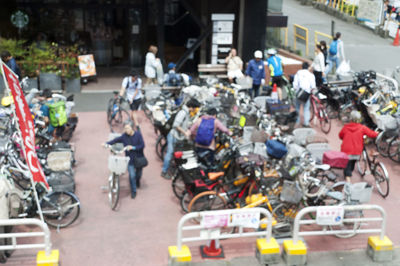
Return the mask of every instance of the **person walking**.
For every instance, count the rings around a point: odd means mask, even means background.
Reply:
[[[19,67],[17,63],[16,62],[15,58],[11,55],[9,51],[6,50],[1,53],[1,58],[4,63],[6,63],[6,64],[18,77],[19,79],[23,78],[21,76],[21,72]]]
[[[200,107],[200,103],[195,99],[190,99],[182,108],[176,115],[171,129],[167,137],[167,148],[163,163],[162,169],[161,176],[166,179],[170,179],[172,177],[168,173],[168,171],[174,150],[174,147],[177,141],[181,141],[185,139],[189,139],[190,137],[188,130],[190,125],[191,119],[190,114],[196,111],[197,108]]]
[[[271,79],[271,85],[276,84],[278,95],[279,100],[282,100],[282,89],[281,89],[283,82],[282,76],[283,74],[283,67],[281,58],[277,56],[277,51],[272,48],[267,50],[268,57],[267,62],[270,75]]]
[[[225,61],[227,65],[227,74],[229,82],[232,83],[238,78],[243,78],[244,76],[242,72],[243,68],[243,62],[241,58],[237,55],[237,50],[234,48],[232,48],[229,54],[225,59]]]
[[[145,64],[145,75],[147,79],[145,84],[157,84],[157,69],[160,67],[161,63],[159,58],[155,58],[158,51],[157,47],[151,44],[146,55]]]
[[[136,126],[139,126],[136,113],[139,108],[142,101],[142,99],[143,95],[141,90],[142,88],[142,81],[138,74],[136,72],[132,71],[129,76],[123,79],[119,95],[123,98],[126,92],[126,98],[129,104],[130,108],[130,115]]]
[[[339,133],[339,138],[342,139],[341,151],[349,155],[349,159],[348,164],[344,170],[344,174],[346,182],[351,182],[352,172],[353,172],[356,161],[359,160],[361,154],[363,150],[364,144],[364,136],[367,136],[371,138],[376,138],[378,135],[378,133],[359,123],[361,119],[361,114],[357,111],[353,110],[350,114],[350,121],[352,121],[344,126]]]
[[[180,74],[176,73],[176,64],[172,62],[171,61],[168,65],[168,74],[167,72],[164,76],[164,83],[165,85],[174,87],[175,86],[181,86],[182,82],[182,78]]]
[[[317,44],[315,47],[315,56],[313,61],[311,65],[312,70],[313,68],[313,73],[315,77],[316,83],[316,87],[319,88],[323,83],[323,78],[325,75],[324,70],[325,72],[325,61],[323,52],[320,44]]]
[[[265,72],[264,63],[262,59],[262,51],[258,50],[254,52],[254,59],[250,60],[247,67],[245,72],[246,76],[250,76],[253,80],[252,88],[250,92],[250,96],[256,97],[260,94],[259,93],[260,86],[265,84]]]
[[[308,70],[310,65],[306,62],[303,62],[302,69],[298,71],[294,77],[293,86],[296,92],[296,109],[298,116],[296,123],[298,126],[300,123],[300,110],[301,104],[303,107],[303,124],[305,127],[309,127],[310,111],[310,95],[312,91],[316,86],[315,80],[315,76]]]
[[[217,130],[221,131],[226,134],[230,135],[232,134],[229,130],[220,120],[216,118],[217,114],[217,110],[215,108],[211,108],[207,110],[206,114],[197,119],[190,129],[190,134],[195,140],[195,150],[197,154],[199,154],[207,151],[208,153],[206,158],[208,163],[213,164],[214,160],[215,148],[216,146],[214,137]]]
[[[129,177],[131,192],[131,198],[134,199],[137,193],[137,188],[140,188],[141,182],[142,172],[143,168],[135,166],[135,158],[144,157],[144,153],[143,152],[145,145],[142,135],[140,130],[134,130],[134,126],[130,121],[126,121],[124,128],[124,134],[112,140],[107,142],[106,144],[111,145],[118,143],[122,143],[128,149],[125,153],[128,158],[129,156],[128,169]]]
[[[341,62],[345,61],[344,46],[343,42],[341,39],[341,33],[337,32],[330,45],[330,47],[328,53],[328,61],[327,59],[328,66],[325,71],[325,76],[327,77],[333,67],[334,62],[335,64],[336,69],[338,68]]]

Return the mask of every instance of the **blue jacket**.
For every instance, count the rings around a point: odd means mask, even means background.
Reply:
[[[282,64],[281,60],[282,59],[277,56],[274,55],[274,56],[269,57],[267,61],[270,70],[271,76],[271,77],[275,77],[282,76],[283,72]]]
[[[17,64],[15,59],[13,58],[12,58],[6,63],[9,68],[16,74],[17,74],[19,79],[23,78],[21,76],[21,72],[19,66]]]
[[[260,85],[262,79],[265,79],[265,75],[264,62],[263,60],[258,61],[258,62],[254,59],[253,59],[249,61],[245,74],[249,76],[253,79],[253,84],[256,85]]]
[[[117,143],[121,143],[125,146],[123,147],[130,145],[134,147],[134,150],[126,151],[125,154],[130,158],[129,163],[129,164],[133,165],[133,158],[136,156],[142,157],[144,154],[143,155],[143,150],[145,146],[140,130],[136,130],[133,136],[130,136],[126,134],[125,133],[118,137],[112,140],[107,142],[107,144],[111,145]]]

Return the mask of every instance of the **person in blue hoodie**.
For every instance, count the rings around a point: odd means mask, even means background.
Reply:
[[[143,157],[144,155],[143,151],[145,146],[143,138],[140,130],[134,130],[132,122],[126,120],[124,128],[124,134],[112,140],[107,142],[106,144],[111,145],[118,143],[122,143],[126,148],[127,146],[126,156],[130,158],[128,165],[128,170],[131,189],[131,197],[133,200],[136,196],[136,189],[140,187],[140,182],[142,175],[142,168],[135,168],[134,163],[134,157]],[[105,144],[102,145],[105,146]]]
[[[245,72],[246,76],[250,76],[253,80],[253,83],[252,88],[250,93],[253,97],[257,97],[259,94],[259,90],[261,85],[264,85],[265,81],[265,72],[264,63],[262,59],[262,52],[258,50],[254,52],[254,56],[255,58],[249,61],[247,68]]]

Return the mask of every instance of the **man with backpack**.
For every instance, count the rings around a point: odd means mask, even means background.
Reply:
[[[177,141],[181,141],[185,139],[189,139],[190,137],[188,131],[191,121],[190,117],[190,113],[195,112],[196,108],[200,107],[200,103],[195,99],[190,99],[186,104],[182,106],[182,108],[176,115],[170,131],[167,137],[167,148],[166,153],[164,157],[164,160],[162,169],[161,176],[166,179],[170,179],[171,177],[168,173],[170,162],[174,151],[174,147]]]
[[[230,135],[232,134],[227,127],[224,126],[220,120],[216,118],[217,112],[216,108],[211,108],[207,110],[206,114],[201,117],[194,123],[190,129],[190,133],[195,139],[196,153],[199,154],[208,151],[207,161],[212,164],[214,161],[214,153],[216,145],[214,137],[216,130],[219,130],[226,134]]]
[[[341,62],[345,61],[345,57],[344,50],[343,41],[339,38],[341,38],[341,33],[337,32],[330,45],[328,52],[328,56],[327,61],[328,65],[325,70],[325,76],[327,77],[333,67],[333,63],[335,63],[336,70],[338,68]]]
[[[182,78],[180,74],[176,73],[176,64],[172,62],[171,61],[168,65],[168,70],[169,70],[167,74],[165,74],[164,79],[164,84],[168,86],[173,87],[181,86],[182,82]]]
[[[133,71],[129,76],[124,78],[121,87],[119,96],[123,97],[124,96],[126,91],[126,97],[130,107],[131,111],[131,117],[135,124],[135,126],[139,126],[137,119],[136,112],[139,108],[142,101],[143,96],[141,91],[142,87],[142,81],[137,73]]]

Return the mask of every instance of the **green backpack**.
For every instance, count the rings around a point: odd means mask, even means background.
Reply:
[[[65,102],[63,101],[57,101],[57,102],[50,104],[48,104],[49,110],[49,115],[50,123],[53,127],[57,127],[62,126],[67,123],[67,115],[66,111]]]

